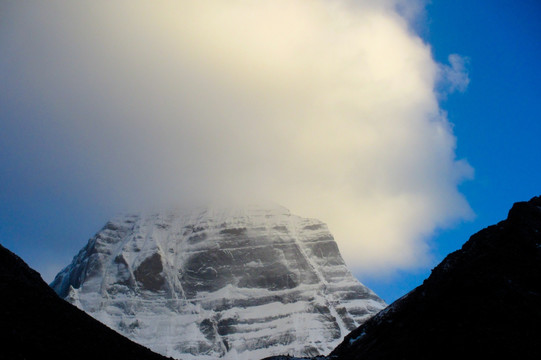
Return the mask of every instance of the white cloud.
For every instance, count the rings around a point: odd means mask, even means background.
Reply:
[[[464,92],[468,86],[470,81],[469,75],[467,67],[470,61],[468,57],[464,57],[457,54],[452,54],[448,56],[449,65],[441,65],[440,69],[441,83],[444,93],[451,93],[457,91]]]
[[[26,155],[51,183],[64,184],[75,193],[88,192],[87,198],[131,208],[156,201],[195,201],[266,198],[284,205],[299,215],[317,217],[328,223],[348,263],[359,272],[382,272],[426,266],[429,256],[427,241],[435,229],[471,215],[471,210],[456,186],[473,173],[468,163],[455,159],[455,139],[444,113],[439,109],[435,88],[441,79],[442,66],[434,62],[429,47],[408,27],[421,2],[384,1],[271,0],[193,1],[115,1],[27,3],[9,7],[11,22],[1,27],[0,47],[11,50],[0,66],[11,100],[24,104],[33,116],[7,118],[13,128],[23,126],[42,129],[38,141]],[[452,55],[444,76],[459,91],[468,84],[462,58]]]

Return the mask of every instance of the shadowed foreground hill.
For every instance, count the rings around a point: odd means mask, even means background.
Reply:
[[[347,336],[329,357],[340,359],[438,359],[449,358],[464,359],[469,358],[490,359],[541,359],[541,196],[526,202],[516,203],[509,212],[508,219],[485,229],[474,235],[463,245],[462,249],[448,255],[423,284],[391,305]]]
[[[43,281],[38,273],[32,269],[17,256],[0,245],[0,337],[2,344],[0,348],[0,359],[96,359],[100,360],[109,359],[138,359],[161,360],[167,359],[125,338],[58,297],[54,291]]]
[[[472,236],[461,249],[448,255],[433,271],[423,284],[395,302],[349,334],[339,346],[327,357],[318,357],[317,360],[438,359],[541,359],[541,196],[526,202],[516,203],[509,212],[508,219],[485,229]],[[269,360],[294,360],[287,356],[267,358]]]

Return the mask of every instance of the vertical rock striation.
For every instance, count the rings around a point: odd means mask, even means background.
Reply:
[[[291,215],[287,209],[280,207],[249,207],[241,209],[202,209],[195,211],[174,211],[145,215],[128,215],[107,223],[74,258],[72,263],[59,273],[51,285],[59,295],[117,331],[158,353],[183,359],[213,359],[218,358],[251,359],[280,354],[311,356],[328,353],[351,331],[384,307],[384,302],[354,278],[348,270],[326,225],[319,221]]]

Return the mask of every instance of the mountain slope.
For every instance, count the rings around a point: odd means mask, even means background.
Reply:
[[[394,303],[347,336],[328,358],[335,359],[442,359],[490,358],[541,359],[541,198],[537,197],[527,202],[516,203],[510,211],[507,219],[472,236],[461,249],[449,255],[433,271],[430,277],[420,286]]]
[[[19,257],[0,245],[0,337],[2,344],[0,348],[0,359],[134,359],[160,360],[165,358],[125,338],[94,319],[82,311],[62,300],[41,278],[39,274],[30,268]]]
[[[384,302],[355,279],[348,270],[326,225],[317,220],[293,216],[285,207],[254,207],[244,208],[210,208],[186,211],[179,210],[146,215],[125,216],[108,223],[55,279],[51,285],[57,293],[112,328],[157,352],[184,359],[214,359],[218,358],[251,359],[282,353],[310,356],[331,351],[345,335],[384,307]]]

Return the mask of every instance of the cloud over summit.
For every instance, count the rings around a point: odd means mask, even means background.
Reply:
[[[460,57],[452,57],[448,67],[435,63],[428,45],[410,29],[409,23],[420,2],[330,1],[326,0],[204,1],[155,1],[31,2],[8,6],[12,23],[2,25],[1,50],[10,49],[0,66],[9,108],[2,113],[9,131],[21,138],[12,155],[13,163],[23,158],[26,168],[12,164],[15,175],[39,168],[44,173],[41,181],[58,186],[85,202],[110,202],[119,208],[134,207],[158,201],[190,202],[264,199],[280,203],[299,215],[316,217],[328,223],[348,264],[359,271],[389,271],[426,265],[429,256],[427,241],[435,229],[472,215],[468,205],[456,185],[473,174],[470,165],[455,156],[456,142],[447,119],[439,107],[436,89],[446,77],[448,90],[465,90],[467,75]]]

